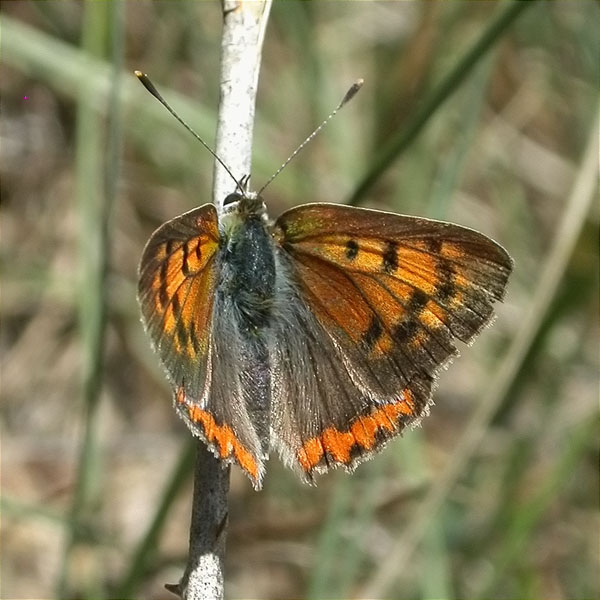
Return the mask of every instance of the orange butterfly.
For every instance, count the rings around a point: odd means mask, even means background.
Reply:
[[[138,293],[143,322],[175,391],[175,407],[194,435],[201,438],[218,458],[240,466],[259,490],[270,450],[275,447],[285,464],[295,469],[305,481],[313,482],[313,475],[340,465],[351,471],[409,425],[415,425],[428,410],[436,374],[456,353],[455,338],[468,344],[491,320],[494,301],[502,299],[513,262],[505,250],[483,234],[454,224],[335,204],[309,204],[290,209],[270,225],[262,198],[243,188],[226,198],[224,214],[218,217],[216,207],[207,203],[160,226],[147,243],[141,260]]]

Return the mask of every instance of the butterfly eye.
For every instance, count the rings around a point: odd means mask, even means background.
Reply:
[[[224,199],[224,206],[226,206],[234,202],[240,201],[243,197],[238,193],[235,192],[230,194]]]

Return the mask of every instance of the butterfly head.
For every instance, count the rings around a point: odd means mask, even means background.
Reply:
[[[268,219],[266,205],[262,197],[255,192],[245,191],[241,193],[237,191],[230,194],[224,199],[223,210],[220,220],[222,226],[225,231],[230,231],[235,228],[253,218],[258,219],[266,223]]]

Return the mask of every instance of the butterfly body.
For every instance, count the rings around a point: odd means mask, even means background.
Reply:
[[[484,235],[457,225],[370,210],[330,204],[311,204],[292,208],[270,225],[262,198],[249,194],[231,194],[219,219],[213,205],[203,205],[161,226],[148,241],[140,266],[139,296],[143,321],[174,388],[176,409],[193,433],[202,438],[219,459],[240,465],[259,489],[268,456],[273,449],[309,483],[315,474],[340,465],[351,471],[409,425],[414,425],[428,411],[436,372],[456,354],[455,338],[468,343],[491,320],[493,301],[501,299],[513,262],[503,249]]]

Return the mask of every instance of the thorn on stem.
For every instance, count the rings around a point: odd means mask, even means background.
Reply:
[[[168,583],[164,585],[164,586],[166,590],[181,598],[182,596],[182,592],[180,583],[174,584],[168,584]]]

